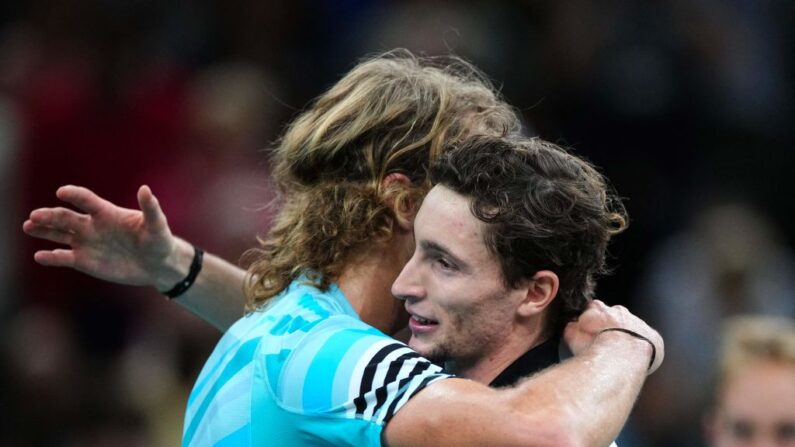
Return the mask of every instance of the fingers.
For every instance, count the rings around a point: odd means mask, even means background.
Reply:
[[[599,300],[595,299],[589,302],[585,310],[576,321],[570,323],[565,327],[564,338],[575,355],[584,351],[591,345],[602,330],[609,328],[623,328],[634,332],[648,339],[655,346],[655,356],[654,363],[648,370],[648,374],[657,369],[662,362],[664,355],[664,343],[660,334],[622,305],[609,306]]]
[[[144,216],[144,220],[148,226],[155,228],[160,228],[167,225],[165,216],[159,204],[159,202],[147,185],[144,185],[139,188],[137,195],[138,202]]]
[[[30,220],[28,220],[23,223],[23,231],[28,235],[53,242],[67,245],[71,245],[74,241],[74,233],[38,224]]]
[[[587,307],[579,317],[577,327],[578,329],[594,336],[601,330],[611,327],[623,327],[627,325],[632,325],[636,319],[626,307],[618,305],[610,306],[599,300],[595,299],[588,303]]]
[[[89,214],[95,214],[99,212],[104,208],[112,205],[111,203],[103,199],[87,188],[71,185],[66,185],[59,188],[56,192],[56,196],[60,199],[68,203]]]
[[[588,304],[587,308],[591,308],[601,310],[605,310],[609,308],[606,303],[598,299],[592,299]]]
[[[40,208],[32,211],[29,218],[32,223],[41,226],[49,227],[63,231],[72,232],[80,230],[87,223],[88,216],[63,207],[55,208]]]
[[[57,249],[48,251],[44,250],[34,253],[34,260],[38,263],[45,266],[62,267],[74,267],[75,263],[75,255],[73,250],[63,249]]]

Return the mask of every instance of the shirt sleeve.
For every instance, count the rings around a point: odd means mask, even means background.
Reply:
[[[373,352],[364,357],[349,380],[353,388],[359,389],[352,401],[357,417],[372,420],[380,424],[386,424],[402,406],[413,396],[433,382],[450,377],[450,375],[443,373],[442,369],[421,356],[402,343],[392,340],[377,347]]]
[[[368,421],[382,426],[388,422],[410,398],[432,383],[452,376],[405,345],[362,323],[349,317],[331,318],[313,331],[300,348],[293,351],[284,369],[276,394],[284,406],[305,414]]]

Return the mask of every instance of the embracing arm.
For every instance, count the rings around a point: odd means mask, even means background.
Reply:
[[[121,284],[153,287],[162,292],[170,289],[187,275],[193,256],[193,248],[191,244],[173,235],[157,200],[147,186],[142,186],[137,193],[140,210],[121,208],[85,188],[69,185],[58,189],[56,193],[58,198],[74,206],[78,211],[62,207],[35,209],[23,224],[23,231],[31,236],[66,245],[69,248],[37,251],[34,255],[35,261],[46,266],[69,267],[100,279]],[[208,253],[204,258],[202,270],[190,289],[174,300],[194,313],[223,331],[243,315],[244,302],[243,285],[245,274],[244,270]]]
[[[590,345],[572,359],[522,381],[516,387],[496,390],[470,381],[455,379],[444,380],[431,385],[410,400],[395,416],[387,426],[385,432],[386,441],[390,447],[435,445],[554,446],[607,446],[615,439],[629,414],[646,376],[651,350],[649,343],[623,333],[614,331],[597,334],[604,327],[624,327],[645,335],[654,342],[658,352],[654,369],[662,359],[662,339],[650,328],[633,316],[634,321],[593,320],[585,313],[573,328],[567,328],[567,341],[571,341],[573,332],[591,335]],[[605,312],[622,313],[626,309],[606,308],[601,309],[589,308],[589,312]]]

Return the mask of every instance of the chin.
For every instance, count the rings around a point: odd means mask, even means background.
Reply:
[[[432,362],[438,364],[444,363],[446,357],[441,350],[437,347],[432,345],[428,345],[418,341],[413,335],[408,343],[408,346],[423,357]]]
[[[416,337],[412,335],[407,344],[412,349],[424,357],[428,358],[428,351],[427,347],[423,343],[418,341]]]

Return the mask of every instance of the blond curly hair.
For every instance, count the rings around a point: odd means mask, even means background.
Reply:
[[[347,264],[365,248],[370,249],[391,239],[395,223],[395,205],[404,211],[416,207],[428,189],[427,167],[449,144],[474,134],[504,135],[518,131],[519,121],[514,110],[504,102],[488,80],[472,65],[458,58],[419,58],[404,50],[397,50],[363,60],[289,125],[273,150],[273,175],[279,188],[281,208],[267,237],[259,238],[259,247],[248,252],[247,308],[254,311],[303,274],[318,287],[325,289],[338,278]],[[382,180],[390,173],[402,173],[411,180],[411,188],[384,190]]]

